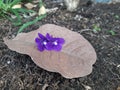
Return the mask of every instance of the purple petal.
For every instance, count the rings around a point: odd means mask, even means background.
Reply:
[[[40,33],[38,33],[38,35],[40,38],[41,39],[46,39],[46,37]]]
[[[39,38],[35,38],[35,42],[38,43],[40,42],[40,39]]]
[[[46,36],[47,39],[50,40],[53,38],[53,37],[48,34],[50,33],[47,33]]]
[[[37,45],[40,44],[42,45],[43,44],[43,40],[39,39],[40,38],[35,38],[35,41]]]
[[[53,49],[53,50],[57,51],[61,51],[62,47],[61,45],[56,45],[58,46],[54,46]]]
[[[56,38],[58,43],[60,44],[64,44],[65,42],[66,41],[62,38]]]
[[[49,43],[47,43],[45,47],[46,47],[47,50],[53,50],[53,45],[50,41]]]
[[[37,47],[39,51],[44,51],[45,47],[41,44],[38,44]]]
[[[48,41],[53,42],[57,41],[57,39],[56,38],[52,38]]]

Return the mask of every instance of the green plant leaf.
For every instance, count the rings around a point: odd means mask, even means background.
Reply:
[[[34,13],[35,11],[34,10],[30,10],[23,8],[18,8],[14,10],[18,11],[20,13]]]
[[[46,17],[46,14],[42,15],[37,17],[32,21],[26,23],[22,25],[18,31],[18,33],[17,34],[22,32],[25,28],[31,25],[36,23],[38,21]]]
[[[8,11],[12,9],[13,8],[11,7],[21,2],[21,0],[0,0],[0,10],[3,11],[1,10]]]
[[[22,23],[21,18],[17,10],[16,9],[12,9],[12,11],[15,15],[16,17],[17,15],[17,21],[14,23],[21,23],[21,21]]]
[[[42,1],[43,0],[39,0],[39,7],[43,6],[44,5]]]
[[[113,30],[109,30],[109,32],[111,35],[115,35],[116,34]]]
[[[96,32],[101,31],[101,28],[99,26],[95,25],[93,25],[93,31]]]

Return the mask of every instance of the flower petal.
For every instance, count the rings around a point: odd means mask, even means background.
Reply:
[[[41,44],[42,45],[43,44],[43,40],[38,38],[35,38],[36,45],[37,44]]]
[[[53,44],[50,42],[48,42],[45,47],[46,47],[47,50],[53,50]]]
[[[50,36],[49,32],[48,34],[47,32],[46,37],[49,41],[50,40],[54,37]]]
[[[45,48],[41,43],[37,45],[38,50],[40,51],[44,51]]]
[[[58,43],[60,44],[64,44],[65,42],[66,41],[62,38],[56,38]]]
[[[46,39],[46,37],[40,33],[38,33],[38,35],[40,38],[41,39]]]
[[[40,39],[39,38],[35,38],[35,42],[38,43],[40,42]]]
[[[53,47],[53,50],[57,51],[61,51],[62,47],[61,45],[57,45]]]

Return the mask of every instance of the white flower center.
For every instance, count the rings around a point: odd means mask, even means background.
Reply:
[[[45,41],[42,43],[45,45],[48,43]]]
[[[58,45],[58,44],[55,40],[54,45]]]

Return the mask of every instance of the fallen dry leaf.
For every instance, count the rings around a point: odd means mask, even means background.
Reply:
[[[34,0],[31,2],[35,3],[39,3],[41,1],[39,0]]]
[[[46,9],[47,14],[48,13],[56,12],[58,9],[58,7],[54,7],[56,8]]]
[[[12,9],[22,8],[21,7],[23,6],[21,4],[17,4],[13,6]]]
[[[120,90],[120,87],[118,87],[117,90]]]
[[[29,55],[38,66],[52,72],[57,72],[59,73],[66,78],[73,78],[82,77],[87,75],[91,73],[92,71],[92,65],[95,63],[96,59],[96,53],[94,49],[88,41],[81,35],[75,32],[71,31],[66,28],[51,24],[47,24],[42,26],[37,30],[33,31],[32,31],[28,33],[22,33],[18,34],[15,38],[11,40],[5,39],[4,40],[5,43],[11,50],[16,51],[20,53]],[[35,39],[38,35],[38,32],[44,35],[46,35],[46,33],[50,33],[49,34],[54,36],[55,37],[61,37],[65,39],[65,43],[61,52],[51,51],[44,51],[42,52],[38,51],[38,50],[35,44]]]
[[[82,84],[85,89],[86,90],[91,90],[93,89],[89,86],[84,84]]]
[[[46,10],[44,6],[41,6],[39,10],[38,15],[41,15],[46,14]]]
[[[38,5],[31,4],[33,3],[28,3],[24,5],[26,8],[31,9],[37,6]]]

